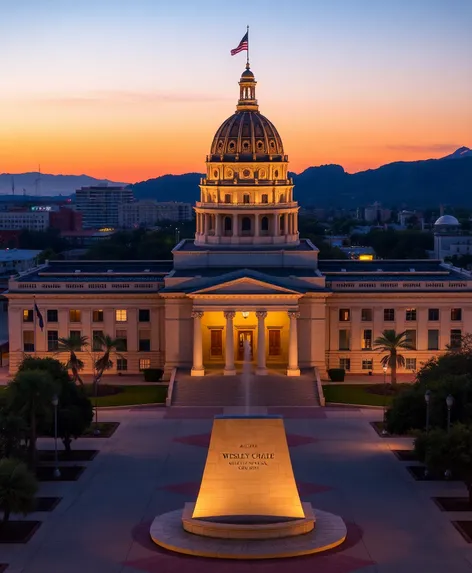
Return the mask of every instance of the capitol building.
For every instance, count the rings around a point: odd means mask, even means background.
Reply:
[[[404,350],[406,372],[419,368],[421,363],[459,342],[462,335],[472,331],[472,275],[438,260],[318,260],[318,247],[298,235],[298,205],[283,141],[274,125],[259,110],[254,73],[247,67],[240,79],[237,109],[217,130],[206,159],[206,176],[201,180],[199,201],[195,203],[196,231],[194,240],[182,240],[173,250],[173,261],[52,261],[11,278],[8,286],[10,370],[13,374],[25,355],[55,356],[59,337],[86,336],[91,342],[100,332],[122,340],[124,349],[109,372],[137,373],[146,368],[164,368],[166,377],[176,367],[187,369],[197,378],[217,370],[233,376],[241,367],[245,342],[249,343],[255,373],[262,375],[273,369],[298,377],[300,370],[317,368],[323,378],[328,368],[341,367],[352,373],[381,372],[380,355],[373,350],[374,340],[386,329],[405,331],[414,350]],[[93,347],[81,354],[86,373],[92,372]],[[35,301],[45,321],[41,330],[33,309]]]

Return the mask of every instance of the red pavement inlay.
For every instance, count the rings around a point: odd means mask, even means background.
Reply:
[[[271,560],[227,560],[188,556],[168,551],[154,544],[150,538],[149,531],[151,522],[143,522],[134,528],[132,533],[134,541],[150,552],[150,556],[135,560],[124,562],[124,565],[146,573],[254,573],[281,573],[285,572],[296,573],[307,573],[307,571],[313,571],[325,573],[352,573],[374,564],[375,562],[347,555],[346,551],[358,544],[362,537],[362,530],[356,525],[352,523],[347,523],[348,532],[346,541],[339,547],[324,553],[295,558]]]
[[[170,484],[158,488],[169,492],[183,495],[190,499],[194,499],[197,497],[200,485],[200,482],[182,482],[184,483]],[[319,484],[308,482],[303,482],[297,481],[297,486],[300,496],[302,497],[324,492],[332,489],[331,487]]]
[[[202,434],[196,434],[172,438],[175,441],[187,445],[197,446],[201,447],[208,448],[210,443],[210,433],[206,433]],[[309,444],[316,443],[318,440],[309,436],[305,436],[297,434],[287,434],[288,447],[295,447]]]

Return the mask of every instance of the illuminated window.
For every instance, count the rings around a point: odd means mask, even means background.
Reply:
[[[345,322],[346,321],[350,321],[350,309],[339,309],[339,321]]]
[[[394,321],[395,319],[395,310],[391,308],[387,308],[389,309],[384,309],[384,321]]]
[[[339,367],[345,370],[346,371],[350,371],[350,358],[340,358],[339,363]]]
[[[373,360],[371,359],[366,359],[362,360],[362,370],[373,370]]]
[[[372,320],[372,309],[362,309],[361,312],[361,321],[367,322],[371,322]]]
[[[433,309],[428,309],[428,320],[431,321],[439,321],[439,309],[435,308],[431,308]]]
[[[117,309],[115,312],[115,318],[116,322],[126,322],[127,320],[127,310],[125,309]]]
[[[416,321],[417,317],[416,309],[414,308],[409,308],[411,309],[406,309],[406,313],[405,317],[406,321]]]
[[[452,308],[451,311],[451,321],[461,321],[462,319],[462,309],[460,308]]]
[[[23,322],[32,322],[34,321],[34,317],[33,310],[28,309],[24,309],[23,312]]]
[[[372,348],[372,331],[371,329],[367,329],[363,331],[362,345],[362,349],[365,350],[371,350]]]
[[[141,371],[150,368],[150,359],[145,358],[141,358],[139,361],[139,370]]]
[[[72,309],[70,310],[69,311],[69,321],[72,322],[81,322],[81,311],[79,310]]]

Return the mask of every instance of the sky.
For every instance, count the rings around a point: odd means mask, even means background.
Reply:
[[[250,25],[250,62],[258,83],[256,92],[261,112],[275,124],[283,140],[292,171],[299,172],[312,165],[337,163],[352,173],[395,161],[441,157],[461,146],[472,147],[472,0],[247,0],[243,2],[216,0],[0,0],[0,172],[17,173],[37,170],[39,164],[43,173],[82,174],[125,182],[136,182],[168,173],[202,172],[215,130],[234,111],[239,92],[237,83],[245,65],[245,53],[230,55]]]

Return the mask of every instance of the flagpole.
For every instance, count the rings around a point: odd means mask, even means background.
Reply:
[[[250,68],[249,59],[249,25],[247,25],[247,61],[246,68],[248,69]]]
[[[36,345],[37,343],[36,337],[37,339],[36,330],[36,305],[35,296],[33,296],[33,307],[34,327],[34,338],[33,342],[34,346],[34,355],[36,358],[37,347]]]

